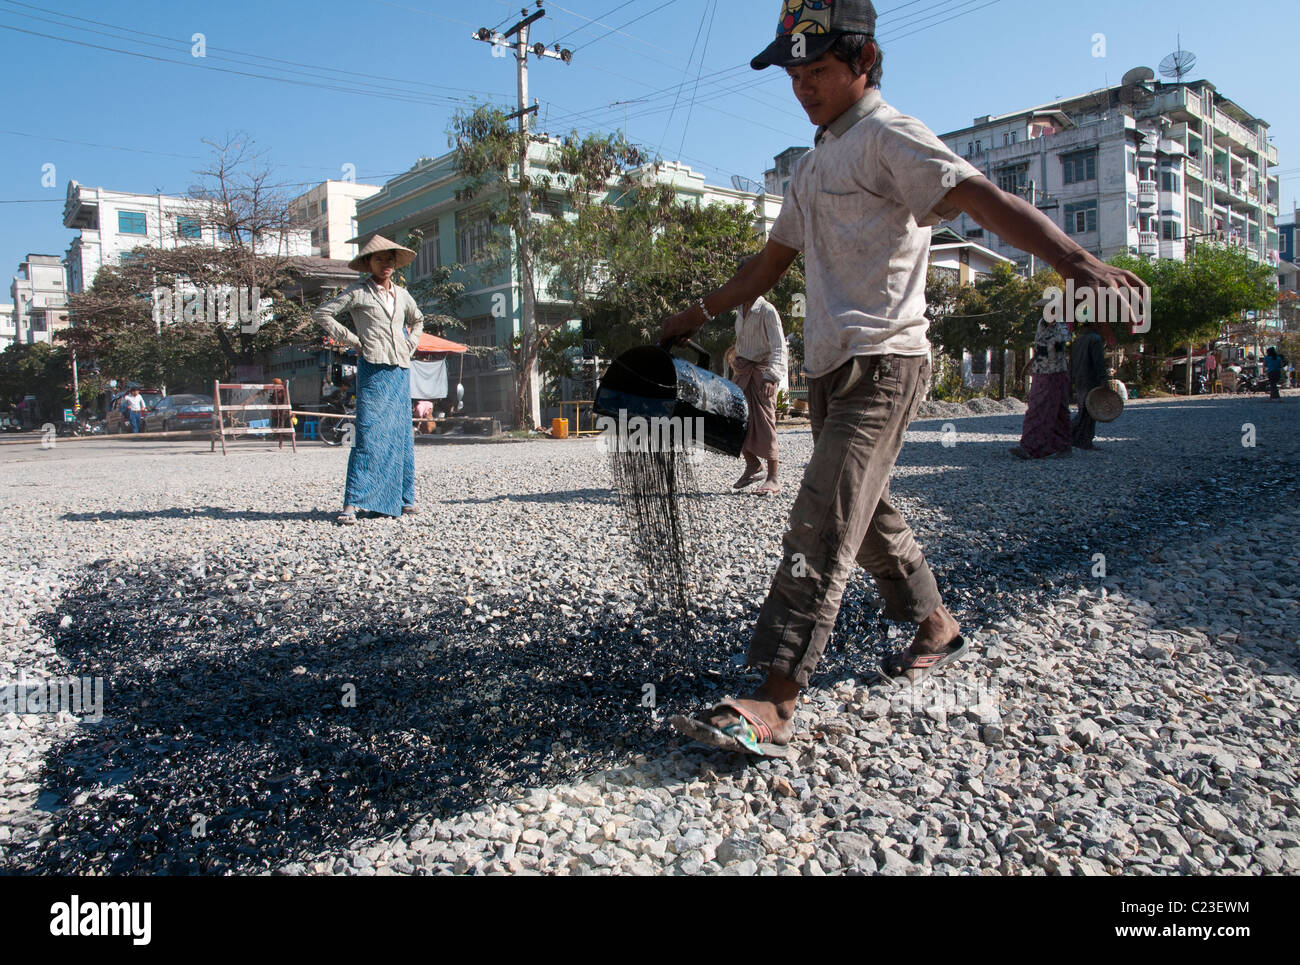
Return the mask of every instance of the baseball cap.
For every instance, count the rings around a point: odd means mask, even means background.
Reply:
[[[776,38],[765,50],[751,61],[751,68],[760,70],[772,65],[783,67],[799,66],[818,60],[828,51],[841,34],[856,33],[874,36],[876,13],[871,0],[783,0]]]

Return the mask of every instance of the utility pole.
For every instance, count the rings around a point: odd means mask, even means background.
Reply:
[[[549,49],[539,42],[530,48],[528,42],[530,25],[546,16],[542,0],[537,0],[535,13],[529,14],[527,7],[521,9],[522,20],[500,34],[484,27],[472,34],[473,39],[493,45],[493,56],[503,56],[496,51],[513,46],[517,63],[517,86],[518,110],[506,119],[518,119],[520,142],[518,164],[520,219],[520,230],[516,240],[522,302],[520,326],[520,352],[525,361],[528,386],[527,414],[533,428],[540,424],[540,380],[537,372],[534,345],[537,331],[535,295],[528,238],[531,217],[528,174],[530,141],[529,118],[538,109],[536,105],[528,106],[528,55],[530,51],[539,58],[553,58],[568,64],[573,57],[569,49]],[[509,37],[516,38],[512,45],[506,42]]]

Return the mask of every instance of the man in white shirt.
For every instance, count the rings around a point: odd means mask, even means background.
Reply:
[[[763,473],[762,460],[767,462],[766,480],[755,492],[761,496],[779,492],[776,426],[776,396],[785,377],[787,353],[780,315],[771,303],[761,296],[737,309],[735,355],[733,365],[736,383],[744,393],[749,406],[748,430],[742,452],[747,466],[733,488],[741,490],[756,481]]]
[[[131,426],[132,433],[139,433],[144,412],[146,408],[144,400],[138,388],[132,388],[123,401],[123,409]]]
[[[779,755],[791,737],[798,694],[810,681],[834,625],[845,585],[855,561],[873,575],[888,617],[918,625],[911,646],[887,659],[883,670],[894,676],[925,674],[967,653],[958,623],[943,605],[937,584],[909,527],[890,499],[890,478],[906,429],[928,391],[930,369],[924,294],[931,226],[963,212],[1006,242],[1038,255],[1079,288],[1142,289],[1136,276],[1096,260],[1030,203],[1001,191],[944,145],[921,121],[904,115],[880,99],[881,51],[874,37],[876,14],[870,0],[837,0],[817,5],[783,1],[777,39],[751,63],[757,70],[773,64],[785,68],[797,99],[818,130],[815,149],[800,160],[769,242],[729,282],[663,324],[663,338],[671,343],[691,334],[715,317],[771,289],[803,250],[808,291],[804,332],[814,450],[792,510],[781,563],[755,627],[747,661],[768,675],[753,694],[671,722],[685,734],[718,747]]]

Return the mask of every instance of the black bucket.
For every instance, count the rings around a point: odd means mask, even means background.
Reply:
[[[742,390],[735,384],[709,371],[709,356],[696,343],[686,343],[699,354],[698,365],[673,356],[662,347],[652,345],[632,349],[614,360],[601,381],[593,404],[597,414],[618,420],[622,411],[626,417],[692,419],[703,419],[703,442],[706,447],[733,457],[741,456],[748,425],[748,407]]]

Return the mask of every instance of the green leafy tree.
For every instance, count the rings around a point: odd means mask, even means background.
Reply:
[[[532,139],[512,125],[504,113],[492,107],[482,106],[453,116],[449,141],[457,148],[457,170],[464,180],[457,199],[464,201],[480,197],[487,205],[496,230],[490,239],[485,274],[511,268],[527,303],[536,305],[543,290],[577,304],[585,303],[597,276],[601,252],[598,239],[605,220],[591,209],[609,204],[609,196],[630,181],[632,173],[647,164],[647,154],[618,135],[569,136],[554,144],[542,164],[521,164]],[[515,376],[514,416],[517,427],[534,429],[528,396],[540,354],[560,326],[553,322],[541,324],[525,310],[508,353]],[[562,200],[567,209],[561,215],[555,205]]]
[[[1254,261],[1238,246],[1201,243],[1194,247],[1183,261],[1167,259],[1159,260],[1122,255],[1111,259],[1111,263],[1132,271],[1151,287],[1151,332],[1137,336],[1117,326],[1116,336],[1123,345],[1141,345],[1144,351],[1134,366],[1138,381],[1147,386],[1158,380],[1161,358],[1219,338],[1224,325],[1239,320],[1244,312],[1266,312],[1278,304],[1273,267]]]

